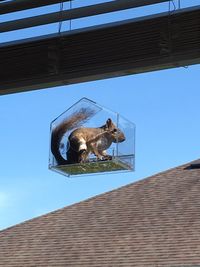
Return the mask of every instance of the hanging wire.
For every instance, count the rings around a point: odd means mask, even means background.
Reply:
[[[56,67],[56,73],[57,75],[60,71],[60,61],[62,46],[62,38],[61,34],[62,26],[62,14],[64,7],[64,5],[63,0],[61,0],[60,5],[59,19],[58,30],[59,38],[55,48],[55,52],[54,50],[56,61],[55,65]]]
[[[178,0],[178,9],[182,8],[181,7],[181,0]]]
[[[175,0],[169,0],[168,6],[169,5],[168,9],[169,13],[170,13],[176,10],[176,5],[174,1]],[[172,4],[174,9],[172,11],[171,8],[171,2]]]
[[[62,22],[62,13],[64,8],[64,4],[62,0],[60,3],[60,14],[59,21],[58,32],[60,35],[61,32],[63,20]],[[70,18],[69,23],[69,29],[71,32],[72,26],[72,21]],[[72,0],[70,0],[69,3],[70,3],[70,7],[69,7],[71,11],[72,7]]]
[[[69,23],[69,29],[71,32],[72,26],[72,20],[70,18]],[[72,8],[72,0],[70,0],[70,11]]]
[[[176,4],[175,0],[169,0],[169,9],[171,13],[171,10],[171,2],[174,8],[174,10],[172,10],[173,12],[174,11],[181,8],[181,0],[177,0],[177,6],[176,8]]]
[[[62,25],[62,14],[64,6],[64,4],[62,0],[60,3],[60,13],[59,20],[58,31],[59,35],[61,33]]]

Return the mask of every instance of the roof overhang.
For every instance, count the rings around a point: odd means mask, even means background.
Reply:
[[[199,52],[200,42],[200,6],[184,9],[169,13],[170,12],[114,23],[58,34],[44,36],[17,42],[6,43],[0,46],[0,55],[2,68],[0,74],[0,94],[6,94],[57,86],[119,76],[139,73],[200,63],[200,56]]]

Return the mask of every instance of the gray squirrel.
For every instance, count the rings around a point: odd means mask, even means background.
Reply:
[[[107,155],[106,150],[110,147],[113,142],[116,143],[125,141],[125,135],[121,130],[117,128],[109,117],[106,122],[103,126],[95,128],[88,128],[80,127],[80,125],[89,119],[93,115],[93,111],[87,108],[83,108],[74,113],[69,117],[64,120],[56,127],[52,130],[51,141],[51,149],[52,153],[56,160],[58,165],[64,165],[69,164],[82,163],[87,162],[90,154],[94,154],[98,160],[108,160],[113,158],[109,155]],[[68,138],[68,142],[67,159],[63,158],[60,152],[60,144],[63,137],[66,132],[72,130],[73,130]],[[74,130],[72,129],[77,128]]]

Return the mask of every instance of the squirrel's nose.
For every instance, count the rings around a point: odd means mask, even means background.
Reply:
[[[121,136],[122,137],[118,139],[120,140],[118,141],[123,142],[126,140],[125,136]]]

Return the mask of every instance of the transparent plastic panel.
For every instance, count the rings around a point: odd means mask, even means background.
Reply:
[[[126,138],[124,142],[119,142],[117,145],[118,152],[117,155],[117,159],[128,167],[131,169],[129,170],[134,170],[135,166],[135,124],[129,121],[123,117],[119,115],[118,116],[118,127],[123,130],[125,137]]]
[[[52,144],[54,139],[50,138],[49,168],[54,171],[67,176],[76,176],[102,173],[106,173],[126,171],[133,171],[135,163],[135,125],[121,116],[119,114],[101,106],[94,102],[86,98],[82,98],[59,116],[51,122],[51,136],[62,127],[63,123],[73,122],[68,125],[67,129],[61,133],[61,137],[59,142],[59,146],[56,146],[52,149]],[[75,153],[81,160],[76,162],[70,161],[70,155]],[[56,160],[55,153],[55,147],[56,147],[60,155]],[[60,156],[65,160],[60,161]]]

